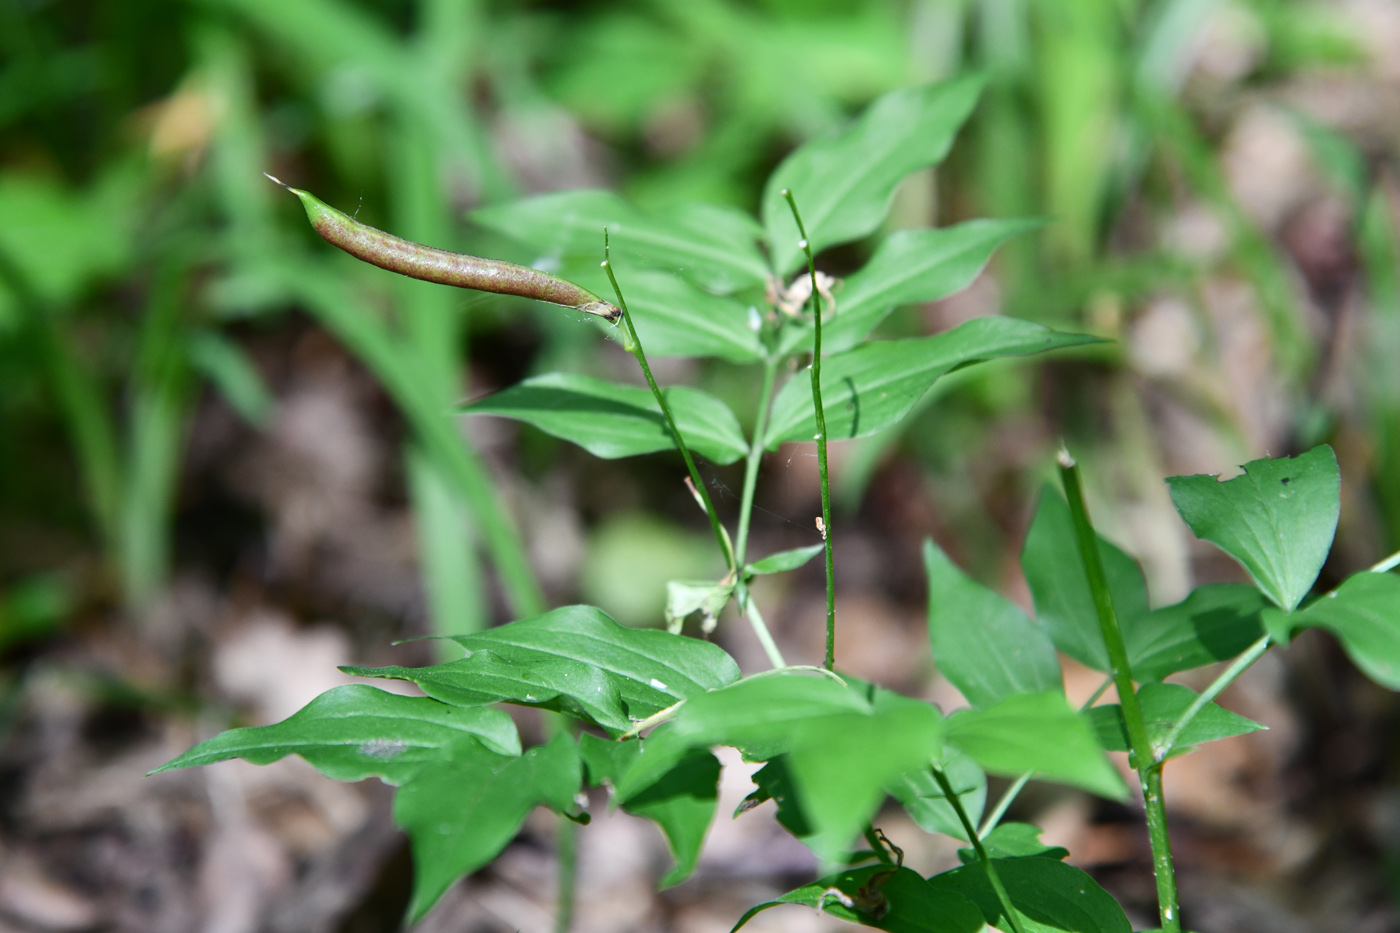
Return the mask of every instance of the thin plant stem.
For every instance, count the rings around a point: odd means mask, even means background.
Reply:
[[[637,334],[609,259],[605,259],[600,265],[605,271],[615,292],[621,312],[621,320],[627,330],[630,350],[638,362],[687,468],[696,492],[700,496],[720,549],[729,563],[730,571],[737,575],[736,556],[731,548],[717,514],[689,450],[674,420],[669,406],[654,377]],[[605,227],[605,257],[609,254],[607,232]]]
[[[1034,775],[1035,771],[1028,771],[1023,774],[1004,792],[991,812],[985,817],[979,829],[979,836],[985,838],[1000,822],[1007,810]],[[1090,708],[1114,683],[1111,676],[1106,678],[1095,691],[1080,707],[1080,713]]]
[[[750,593],[745,588],[741,601],[740,608],[749,620],[758,639],[774,669],[781,669],[787,666],[785,661]]]
[[[776,356],[765,361],[753,435],[747,455],[734,552],[734,565],[737,569],[735,592],[738,608],[749,621],[771,664],[776,668],[785,666],[784,660],[752,599],[743,571],[747,561],[746,554],[758,473],[764,450],[764,438],[766,433],[777,369],[780,361]]]
[[[815,441],[817,446],[822,512],[821,534],[823,538],[827,605],[825,666],[834,670],[835,628],[835,604],[834,569],[826,427],[820,380],[821,360],[822,312],[813,254],[794,196],[789,189],[783,189],[781,193],[788,202],[801,238],[799,244],[806,256],[811,284],[811,297],[814,319],[813,356],[810,368],[816,427]]]
[[[1027,771],[1018,777],[1014,783],[1004,792],[991,812],[985,816],[982,823],[977,832],[978,838],[984,838],[997,827],[1014,800],[1034,776],[1035,771]]]
[[[1075,529],[1078,546],[1092,593],[1130,741],[1132,763],[1140,779],[1152,851],[1162,933],[1180,933],[1179,904],[1162,788],[1161,763],[1155,760],[1140,700],[1135,690],[1125,642],[1114,609],[1096,536],[1088,516],[1077,464],[1064,447],[1058,457],[1059,468]]]
[[[1158,763],[1164,762],[1170,755],[1181,736],[1200,712],[1224,690],[1265,654],[1272,644],[1272,637],[1266,634],[1259,639],[1229,665],[1204,692],[1200,694],[1179,718],[1172,728],[1155,748],[1154,757]]]
[[[736,562],[742,567],[746,564],[748,542],[757,477],[764,451],[764,439],[770,414],[771,402],[780,359],[775,356],[765,361],[753,435],[747,456],[736,536],[735,549]]]
[[[1371,572],[1384,573],[1400,565],[1400,551],[1398,551],[1369,568]]]
[[[990,883],[1000,902],[1014,933],[1024,933],[1009,895],[998,874],[991,858],[984,847],[976,829],[943,771],[937,767],[932,767],[932,773],[942,792],[962,824],[976,852]]]

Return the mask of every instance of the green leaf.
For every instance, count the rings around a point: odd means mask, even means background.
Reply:
[[[995,859],[996,871],[1006,889],[1023,933],[1131,933],[1132,928],[1121,906],[1085,872],[1056,859],[1034,857]],[[935,889],[958,893],[979,907],[987,923],[1001,930],[1012,930],[1013,926],[989,881],[985,868],[979,862],[931,877],[928,882]]]
[[[896,307],[939,300],[968,286],[988,262],[993,252],[1008,239],[1041,225],[1041,220],[975,220],[949,228],[896,231],[883,240],[867,264],[844,281],[836,297],[836,312],[823,319],[823,352],[832,353],[855,347],[877,327]],[[812,326],[805,320],[785,326],[780,343],[781,354],[812,351]]]
[[[871,713],[871,706],[862,696],[831,679],[794,671],[752,678],[689,699],[677,712],[673,720],[660,726],[642,740],[642,753],[617,785],[620,801],[650,785],[691,750],[720,745],[736,746],[751,760],[768,760],[788,750],[797,731],[804,722],[854,712]]]
[[[473,211],[472,220],[554,256],[583,256],[596,263],[603,258],[603,228],[607,226],[613,263],[624,267],[633,261],[677,272],[711,292],[726,293],[766,282],[769,269],[756,245],[762,231],[751,217],[735,209],[706,204],[685,204],[664,212],[642,212],[612,193],[598,190],[578,190],[544,195],[509,204]],[[629,279],[620,281],[631,304],[632,299]]]
[[[981,841],[989,856],[994,859],[1021,858],[1046,858],[1062,860],[1070,854],[1064,847],[1046,845],[1038,839],[1043,830],[1033,825],[1019,822],[1000,823]],[[957,855],[964,864],[974,864],[979,861],[975,848],[959,848]]]
[[[283,722],[266,726],[234,729],[217,735],[151,772],[155,773],[238,758],[263,766],[291,754],[299,755],[328,777],[353,782],[374,775],[391,784],[402,784],[427,763],[439,761],[447,749],[468,736],[496,755],[519,755],[519,738],[511,719],[502,710],[455,707],[424,697],[404,697],[359,684],[329,689]]]
[[[1199,695],[1185,686],[1165,683],[1146,683],[1139,688],[1138,693],[1146,722],[1149,739],[1155,749]],[[1173,755],[1183,754],[1196,745],[1265,729],[1263,725],[1227,710],[1210,702],[1197,715],[1175,743]],[[1121,706],[1117,704],[1104,704],[1088,710],[1085,714],[1103,748],[1114,751],[1130,751],[1130,745]]]
[[[522,421],[554,436],[582,446],[597,457],[614,459],[676,448],[673,438],[652,393],[646,388],[625,386],[577,374],[552,373],[531,378],[458,409],[469,414],[492,414]],[[718,464],[734,463],[749,452],[741,427],[732,411],[718,399],[700,390],[682,386],[662,390],[687,446]]]
[[[740,669],[731,657],[714,644],[657,630],[632,630],[620,625],[592,606],[571,606],[474,634],[452,637],[469,652],[488,650],[502,658],[523,664],[569,660],[597,668],[615,681],[629,718],[640,720],[687,698],[708,696],[706,692],[738,681]]]
[[[965,576],[930,539],[925,541],[923,555],[929,583],[928,626],[937,669],[976,707],[989,707],[1011,694],[1063,691],[1061,670],[1055,649],[1044,629],[1032,622],[1016,605]]]
[[[990,317],[974,319],[948,332],[929,337],[870,343],[828,357],[822,361],[822,391],[829,440],[844,440],[870,435],[901,420],[939,377],[961,366],[1002,357],[1020,356],[1097,342],[1099,338],[1057,332],[1038,324],[1014,318]],[[813,441],[815,426],[809,374],[803,373],[788,381],[776,396],[764,444],[770,451],[784,441]]]
[[[668,631],[680,634],[685,618],[698,611],[702,616],[702,631],[707,633],[713,630],[718,615],[733,594],[734,584],[716,583],[712,581],[682,581],[672,580],[666,584],[666,605],[664,615]]]
[[[405,680],[416,684],[431,698],[457,706],[478,706],[500,701],[552,710],[597,724],[615,736],[631,728],[616,682],[609,674],[586,663],[569,659],[542,659],[516,660],[482,649],[469,657],[442,664],[423,667],[388,666],[379,668],[341,667],[344,672],[358,676]]]
[[[708,293],[674,276],[658,272],[640,271],[628,274],[619,281],[640,340],[649,357],[714,357],[737,363],[750,363],[763,359],[764,351],[759,335],[762,317],[752,305]]]
[[[814,718],[796,724],[786,764],[812,834],[804,840],[821,857],[833,863],[844,856],[852,839],[875,813],[886,797],[886,786],[905,773],[926,767],[941,747],[942,717],[931,704],[908,699],[871,714],[857,712]]]
[[[735,933],[760,912],[784,904],[799,904],[828,913],[841,919],[894,933],[984,933],[986,926],[980,911],[958,892],[944,888],[936,888],[911,869],[873,866],[832,875],[787,893],[776,899],[756,906],[744,914],[730,933]]]
[[[399,791],[394,802],[394,820],[410,837],[415,869],[413,891],[408,911],[409,923],[418,921],[453,882],[493,860],[516,834],[530,812],[540,804],[562,813],[572,808],[581,784],[581,768],[577,750],[570,736],[561,734],[548,744],[532,749],[520,757],[500,756],[473,739],[464,739],[445,750],[447,754],[424,766]]]
[[[1121,777],[1107,760],[1087,722],[1068,705],[1062,693],[1013,694],[987,710],[963,710],[950,715],[945,722],[945,741],[970,755],[989,772],[1013,777],[1032,770],[1041,778],[1071,784],[1113,799],[1124,799],[1128,794]]]
[[[1172,674],[1235,657],[1263,635],[1261,613],[1270,603],[1256,587],[1242,584],[1213,584],[1197,588],[1182,602],[1154,610],[1133,628],[1142,630],[1130,656],[1133,677],[1140,681],[1160,680]]]
[[[940,162],[950,149],[955,135],[976,104],[984,82],[980,76],[969,76],[942,83],[896,90],[878,99],[848,128],[836,136],[807,143],[785,159],[768,179],[762,201],[762,220],[769,239],[774,268],[783,276],[797,266],[802,256],[799,233],[781,191],[790,189],[799,207],[813,252],[868,235],[880,225],[889,209],[896,186],[913,171]]]
[[[1331,547],[1340,511],[1340,475],[1334,451],[1325,444],[1295,458],[1259,459],[1244,465],[1245,474],[1222,483],[1210,475],[1168,477],[1172,499],[1186,523],[1198,537],[1216,544],[1240,562],[1263,591],[1281,609],[1292,612],[1313,585]]]
[[[745,569],[747,575],[764,575],[781,573],[796,569],[804,565],[824,550],[825,544],[818,544],[774,553],[758,561],[747,565]]]
[[[662,889],[681,883],[693,872],[706,834],[717,807],[720,763],[710,751],[697,751],[688,755],[656,782],[623,804],[624,811],[655,822],[666,836],[677,865],[659,882]],[[579,736],[579,749],[589,773],[589,784],[596,786],[607,780],[613,783],[642,750],[638,742],[609,742],[586,733]]]
[[[931,833],[939,833],[966,840],[965,829],[928,767],[901,775],[887,786],[887,790],[904,808],[921,829]],[[974,823],[980,819],[985,805],[987,786],[986,772],[969,756],[956,748],[946,747],[938,764],[953,788],[963,809]]]
[[[1107,672],[1111,668],[1068,505],[1055,489],[1047,485],[1042,491],[1040,503],[1025,542],[1021,563],[1034,599],[1037,617],[1059,650],[1094,669]],[[1132,661],[1141,655],[1140,646],[1151,639],[1151,632],[1143,623],[1148,611],[1148,595],[1142,571],[1133,559],[1100,536],[1099,549],[1115,611]]]
[[[1334,591],[1316,600],[1305,609],[1284,618],[1289,628],[1318,627],[1332,632],[1339,640],[1350,658],[1372,680],[1392,690],[1400,690],[1400,579],[1392,574],[1363,571],[1348,578]]]

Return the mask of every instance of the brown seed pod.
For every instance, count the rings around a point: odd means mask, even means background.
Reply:
[[[313,228],[329,243],[372,265],[425,281],[540,300],[598,316],[614,324],[622,314],[619,308],[571,282],[530,267],[453,252],[412,242],[361,223],[324,203],[306,191],[294,188],[267,173],[269,179],[287,189],[301,200]]]

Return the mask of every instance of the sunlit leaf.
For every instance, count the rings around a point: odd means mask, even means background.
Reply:
[[[1041,778],[1072,784],[1113,799],[1123,799],[1128,794],[1121,778],[1104,755],[1089,725],[1066,701],[1062,693],[1012,694],[991,708],[963,710],[950,715],[945,722],[945,741],[967,753],[989,772],[1011,777],[1033,770]]]
[[[490,414],[523,421],[557,437],[578,444],[595,455],[609,460],[675,448],[675,442],[654,397],[646,387],[626,386],[576,374],[552,373],[528,379],[460,408],[467,414]],[[749,452],[742,430],[732,411],[719,400],[701,390],[680,386],[663,390],[678,427],[689,448],[722,465],[739,460]]]
[[[332,688],[279,724],[229,730],[201,743],[151,773],[239,758],[258,764],[267,764],[296,753],[324,774],[338,780],[355,781],[374,775],[391,784],[401,784],[427,762],[440,760],[445,749],[467,736],[481,741],[482,747],[502,756],[519,755],[519,737],[510,718],[499,709],[460,708],[422,697],[404,697],[359,684]]]
[[[1211,475],[1180,476],[1167,478],[1173,502],[1196,536],[1214,543],[1241,562],[1262,590],[1281,610],[1292,611],[1310,590],[1330,550],[1340,511],[1340,474],[1334,451],[1324,444],[1294,458],[1260,459],[1244,465],[1244,474],[1223,483]]]
[[[897,231],[882,241],[873,256],[860,270],[845,279],[835,297],[835,313],[825,301],[821,344],[826,354],[854,347],[874,330],[896,307],[938,300],[969,286],[1002,242],[1041,225],[1039,220],[976,220],[946,228]],[[785,327],[779,347],[782,352],[812,351],[812,327],[805,321]]]
[[[766,183],[761,212],[776,269],[785,275],[800,262],[799,232],[781,192],[790,188],[797,202],[814,252],[873,233],[888,211],[897,184],[913,171],[937,163],[947,154],[958,129],[973,110],[984,82],[980,76],[969,76],[938,84],[896,90],[878,99],[847,129],[835,136],[806,143],[781,163]]]
[[[922,551],[929,584],[928,623],[935,662],[943,675],[976,707],[992,706],[1008,695],[1063,690],[1059,660],[1048,634],[1013,603],[965,576],[931,540],[926,540]]]
[[[828,357],[822,361],[822,393],[829,441],[849,439],[870,435],[901,420],[939,377],[958,367],[992,359],[1033,354],[1061,348],[1099,342],[1098,338],[1057,332],[1038,324],[1014,318],[988,317],[972,320],[948,332],[929,337],[870,343]],[[813,441],[815,426],[809,374],[803,372],[788,381],[776,395],[764,444],[769,450],[786,441]]]

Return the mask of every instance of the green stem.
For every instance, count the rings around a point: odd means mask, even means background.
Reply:
[[[1223,672],[1216,679],[1187,709],[1157,746],[1154,753],[1155,761],[1163,763],[1170,755],[1181,736],[1200,712],[1254,663],[1265,654],[1272,644],[1271,636],[1264,635],[1254,643]]]
[[[1114,609],[1096,536],[1087,513],[1077,464],[1063,447],[1058,456],[1060,472],[1075,528],[1078,546],[1085,568],[1117,689],[1131,747],[1131,761],[1140,778],[1153,856],[1161,925],[1163,933],[1180,933],[1179,905],[1162,789],[1161,767],[1154,757],[1140,700],[1135,690],[1126,646]]]
[[[678,449],[684,460],[696,492],[701,499],[721,551],[729,562],[730,571],[739,576],[736,556],[727,539],[717,514],[689,450],[674,420],[670,408],[653,375],[609,260],[605,258],[601,264],[609,279],[616,295],[621,313],[621,319],[627,330],[630,350],[639,363],[648,384],[659,406]],[[608,253],[607,233],[605,228],[605,257]]]
[[[765,361],[753,435],[747,455],[736,537],[735,550],[736,561],[742,568],[746,563],[747,546],[750,528],[757,477],[764,451],[764,443],[777,371],[780,361],[778,357],[771,357]]]
[[[810,367],[816,426],[815,439],[817,446],[822,512],[822,524],[821,533],[823,538],[827,604],[825,666],[834,670],[835,626],[835,609],[834,568],[826,426],[820,379],[821,359],[822,313],[812,250],[794,197],[790,189],[783,189],[781,193],[788,202],[800,235],[800,246],[806,255],[811,285],[811,297],[814,319],[813,359]]]
[[[749,619],[754,631],[770,662],[775,669],[785,668],[787,665],[767,626],[746,587],[741,600],[741,608],[745,615]]]
[[[963,826],[964,830],[972,844],[1004,911],[1014,933],[1024,933],[1009,895],[1002,882],[989,855],[984,847],[976,829],[943,771],[936,767],[932,767],[932,774]]]
[[[765,362],[754,431],[746,461],[744,481],[741,497],[734,557],[734,565],[741,569],[736,578],[735,594],[738,607],[748,620],[774,668],[786,666],[784,660],[752,599],[742,570],[746,565],[747,548],[757,477],[764,450],[764,442],[779,359],[771,356]]]
[[[1386,572],[1400,565],[1400,551],[1398,551],[1374,565],[1370,568],[1371,572]]]

